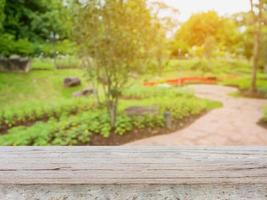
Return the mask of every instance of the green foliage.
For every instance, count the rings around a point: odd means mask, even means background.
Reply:
[[[190,53],[192,47],[198,47],[203,49],[199,56],[204,56],[208,57],[212,56],[212,51],[222,49],[227,51],[231,53],[236,53],[239,41],[240,35],[236,25],[234,21],[230,19],[218,16],[216,12],[212,11],[196,14],[195,14],[186,22],[178,29],[173,46],[173,55],[182,55],[186,53]]]
[[[10,0],[6,2],[4,9],[5,15],[4,27],[4,31],[10,34],[14,35],[15,39],[31,39],[36,41],[41,40],[46,40],[50,39],[51,32],[57,33],[62,37],[66,36],[66,31],[65,26],[67,22],[63,20],[61,16],[65,13],[63,2],[60,0],[47,0],[31,1],[23,0],[19,1],[15,0]]]
[[[0,0],[0,33],[2,29],[2,24],[5,16],[4,13],[4,9],[6,1],[7,0]]]
[[[9,34],[2,34],[4,35],[0,35],[0,52],[1,54],[6,56],[14,54],[25,55],[32,55],[34,51],[34,49],[33,44],[26,39],[20,39],[16,41],[15,41],[13,36]]]
[[[10,34],[5,33],[0,35],[0,54],[7,56],[14,54],[25,56],[38,55],[46,56],[47,57],[51,57],[55,55],[55,54],[60,55],[74,55],[76,52],[76,45],[72,42],[68,41],[70,40],[59,41],[54,44],[38,41],[31,41],[28,39],[21,39],[15,40],[14,36]]]
[[[59,55],[76,55],[77,51],[77,46],[71,41],[66,39],[64,40],[51,43],[45,42],[40,42],[34,43],[35,47],[35,54],[40,55],[47,57],[55,57]]]
[[[246,76],[239,77],[225,80],[222,83],[225,85],[235,86],[239,88],[242,91],[249,91],[249,90],[251,86],[251,77],[246,75]],[[257,88],[259,93],[265,94],[265,97],[267,97],[267,78],[266,74],[260,74],[259,72],[257,82]]]
[[[42,57],[36,57],[32,59],[32,69],[37,70],[45,70],[64,69],[78,69],[81,67],[81,63],[79,59],[77,57],[67,55],[69,56],[57,56],[56,58]]]
[[[29,102],[19,106],[15,106],[9,107],[0,110],[0,126],[7,127],[9,128],[20,124],[24,124],[28,122],[33,122],[41,120],[45,120],[51,118],[58,118],[63,115],[66,116],[85,111],[91,108],[94,104],[87,99],[75,99],[71,100],[59,100],[56,102],[51,102],[45,104],[41,102]]]
[[[263,114],[263,118],[264,122],[266,122],[267,124],[267,105],[264,109]]]
[[[173,96],[174,98],[180,95],[180,96],[184,98],[186,97],[190,97],[193,95],[189,91],[181,89],[171,88],[158,88],[156,89],[152,87],[142,87],[134,86],[130,88],[127,88],[127,90],[124,90],[122,94],[124,98],[133,99],[143,99],[151,97],[156,98],[160,98],[165,96],[169,97]]]
[[[114,133],[120,135],[129,134],[136,129],[163,127],[165,126],[164,116],[164,112],[168,111],[172,113],[174,120],[180,120],[193,115],[196,115],[214,108],[215,108],[221,105],[215,102],[199,99],[188,93],[181,92],[176,89],[144,88],[139,88],[146,95],[136,94],[136,96],[145,97],[145,99],[139,100],[123,100],[121,105],[120,105],[118,118],[114,128]],[[28,128],[23,126],[10,129],[6,135],[0,136],[0,145],[65,145],[82,145],[90,143],[91,137],[95,134],[101,135],[104,138],[108,138],[112,132],[109,115],[102,109],[93,108],[87,111],[79,112],[75,115],[69,116],[71,115],[61,113],[60,117],[56,118],[52,115],[47,122],[38,122]],[[128,116],[124,113],[124,109],[132,105],[153,106],[158,106],[160,111],[156,114],[132,116]],[[134,88],[130,91],[134,92],[138,90],[138,88]],[[75,104],[77,105],[81,106],[81,104]]]
[[[0,37],[0,50],[1,54],[7,56],[5,55],[9,55],[13,53],[9,53],[14,49],[14,39],[12,35],[8,34],[1,34]]]
[[[13,0],[4,1],[0,0],[0,29],[1,33],[0,38],[0,54],[7,56],[14,54],[25,55],[29,56],[43,53],[44,55],[49,56],[53,55],[56,53],[73,54],[75,51],[74,44],[67,40],[70,36],[71,25],[72,21],[71,16],[71,8],[64,5],[64,2],[60,0],[43,0],[35,1],[19,0],[21,1]]]
[[[251,71],[249,62],[245,60],[231,59],[199,59],[195,58],[195,59],[173,60],[170,61],[168,66],[166,68],[165,72],[175,72],[176,70],[177,76],[200,76],[204,75],[211,76],[215,76],[219,78],[223,78],[226,76],[232,76],[249,75],[250,71]]]
[[[81,67],[81,63],[79,59],[73,56],[60,56],[56,58],[55,64],[57,69],[59,69],[76,68],[76,69]]]
[[[76,40],[79,45],[81,45],[80,54],[84,59],[84,64],[89,77],[96,82],[95,85],[101,85],[105,94],[105,103],[111,118],[111,123],[113,127],[115,124],[118,101],[121,91],[125,86],[129,80],[131,73],[138,73],[141,69],[141,61],[148,59],[149,41],[151,31],[151,17],[145,0],[131,0],[127,1],[115,0],[109,0],[104,3],[99,0],[91,0],[93,1],[88,1],[78,10],[79,14],[74,27]]]

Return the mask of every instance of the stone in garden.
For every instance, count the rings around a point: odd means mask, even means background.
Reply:
[[[132,106],[130,107],[129,107],[125,109],[125,113],[130,116],[139,115],[154,115],[158,113],[159,113],[159,108],[157,107],[152,107],[136,106]]]
[[[85,89],[81,91],[73,93],[73,96],[76,97],[83,97],[91,95],[95,93],[97,91],[93,88],[88,88],[86,89]]]
[[[29,71],[29,59],[24,57],[21,57],[16,55],[12,55],[9,59],[9,65],[11,69],[11,70],[16,71]]]
[[[1,71],[5,71],[5,68],[6,70],[9,65],[8,59],[4,57],[1,56],[0,59],[0,69]]]
[[[79,78],[75,77],[68,77],[64,79],[64,86],[67,87],[73,87],[81,85],[81,80]]]
[[[21,57],[17,55],[13,55],[8,58],[4,57],[0,57],[0,70],[3,71],[22,71],[27,72],[29,71],[31,67],[31,63],[29,58],[25,57]]]

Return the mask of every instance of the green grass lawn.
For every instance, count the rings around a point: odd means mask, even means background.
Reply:
[[[241,91],[247,91],[250,89],[251,83],[251,77],[248,75],[244,75],[237,78],[229,79],[225,79],[221,82],[223,85],[234,86],[238,87]],[[262,94],[267,98],[267,74],[259,73],[258,72],[257,87],[258,91]]]
[[[73,88],[65,88],[63,84],[64,78],[70,76],[75,76],[79,77],[83,79],[83,71],[71,69],[72,70],[48,70],[32,71],[28,73],[0,73],[0,110],[12,106],[19,106],[24,104],[24,103],[28,104],[30,102],[43,102],[41,103],[55,102],[64,99],[69,99],[72,97],[72,93],[79,90],[87,85],[85,81],[84,81],[82,86],[77,87]]]
[[[231,75],[232,76],[240,76],[251,73],[250,72],[250,65],[247,61],[243,60],[229,60],[221,59],[223,60],[217,59],[209,59],[211,60],[203,59],[198,59],[194,58],[196,59],[184,60],[171,60],[165,68],[165,72],[170,73],[176,71],[176,73],[179,73],[179,76],[188,76],[186,75],[192,76],[196,75],[203,76],[216,76],[220,78]]]

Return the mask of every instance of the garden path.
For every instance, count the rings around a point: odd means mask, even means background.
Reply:
[[[237,91],[237,89],[229,87],[213,85],[194,85],[189,87],[194,89],[197,96],[222,102],[223,106],[222,108],[213,110],[197,120],[192,124],[186,128],[170,134],[152,137],[127,144],[128,145],[188,145],[211,146],[222,146],[267,145],[267,130],[257,124],[262,116],[262,107],[267,104],[266,100],[243,98],[236,98],[228,94]]]

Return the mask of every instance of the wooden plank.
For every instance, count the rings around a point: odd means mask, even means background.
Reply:
[[[27,185],[35,184],[82,185],[93,185],[97,184],[101,185],[116,184],[156,184],[167,185],[174,184],[178,185],[191,184],[267,184],[267,147],[234,147],[212,148],[186,148],[164,147],[59,147],[0,147],[0,185],[12,184]]]

